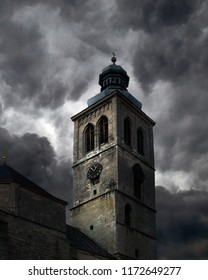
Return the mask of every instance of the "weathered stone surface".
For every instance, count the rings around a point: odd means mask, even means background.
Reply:
[[[116,239],[115,208],[115,197],[113,192],[109,192],[94,199],[92,199],[87,202],[72,209],[71,212],[73,224],[80,229],[98,243],[101,244],[104,249],[106,249],[112,253],[116,251]]]
[[[65,204],[52,200],[15,183],[11,182],[10,184],[1,184],[0,187],[0,259],[70,259],[70,244],[66,237],[65,206]]]
[[[155,189],[154,166],[153,131],[154,122],[138,108],[134,106],[131,102],[115,91],[113,94],[89,107],[72,118],[74,122],[74,141],[76,142],[74,146],[74,159],[73,174],[74,206],[71,212],[71,219],[74,225],[78,227],[109,251],[111,253],[122,259],[156,259],[155,216]],[[99,138],[97,125],[101,116],[105,115],[108,119],[109,130],[109,136],[108,143],[99,146],[98,140]],[[85,152],[84,141],[84,132],[88,123],[94,124],[95,130],[95,149],[88,153]],[[145,179],[141,187],[141,198],[135,197],[134,186],[134,177],[132,169],[135,164],[139,164],[144,174]],[[93,162],[99,162],[104,167],[98,181],[94,182],[87,178],[87,172]],[[128,117],[131,123],[131,146],[126,145],[124,141],[124,121]],[[139,154],[137,148],[137,131],[140,127],[144,132],[144,155]],[[131,208],[131,223],[127,225],[125,219],[125,206],[128,204]]]

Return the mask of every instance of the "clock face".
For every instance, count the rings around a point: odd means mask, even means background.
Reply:
[[[91,180],[95,179],[99,177],[101,173],[103,168],[101,164],[96,162],[94,162],[90,167],[87,173],[87,177]]]

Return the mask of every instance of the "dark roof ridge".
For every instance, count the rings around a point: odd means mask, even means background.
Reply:
[[[87,251],[101,256],[105,257],[109,259],[117,259],[112,255],[99,244],[96,242],[91,238],[76,227],[67,224],[67,236],[71,242],[72,241],[75,244],[77,248],[83,250],[83,251]]]
[[[48,192],[33,182],[17,171],[5,163],[4,164],[0,166],[0,182],[15,182],[20,184],[21,186],[31,190],[49,198],[60,202],[61,203],[66,205],[67,203],[67,202],[56,197],[52,195]]]

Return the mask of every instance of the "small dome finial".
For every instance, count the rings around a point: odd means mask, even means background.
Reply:
[[[5,154],[2,158],[4,162],[5,166],[6,164],[7,156],[6,158]]]
[[[114,52],[112,52],[113,56],[111,60],[113,64],[115,64],[117,60],[116,57],[116,56]]]

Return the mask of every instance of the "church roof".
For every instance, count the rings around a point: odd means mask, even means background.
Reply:
[[[66,202],[62,200],[57,198],[46,191],[45,190],[34,183],[18,172],[11,167],[6,164],[4,164],[0,166],[0,183],[15,182],[21,185],[22,186],[27,188],[31,190],[47,197],[51,199],[56,200],[65,204],[67,204]]]
[[[67,236],[71,242],[72,241],[75,244],[76,248],[81,250],[85,251],[102,256],[109,259],[116,259],[112,255],[108,253],[108,252],[92,239],[82,232],[77,228],[70,225],[67,225]]]
[[[138,100],[131,94],[126,90],[111,88],[107,89],[106,89],[92,97],[93,98],[88,99],[87,104],[88,102],[88,106],[90,106],[96,103],[101,100],[105,97],[111,95],[113,93],[115,93],[120,94],[120,95],[125,97],[126,98],[138,108],[141,110],[142,106],[142,103]]]

